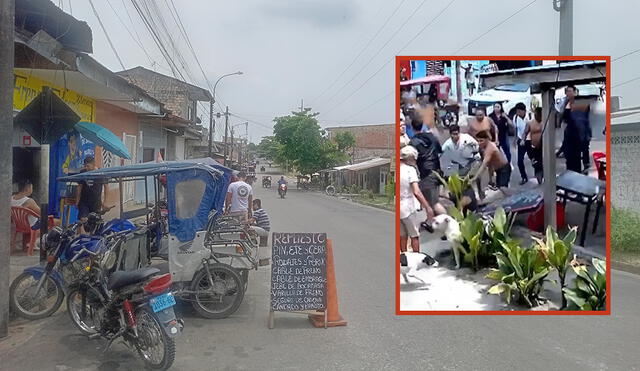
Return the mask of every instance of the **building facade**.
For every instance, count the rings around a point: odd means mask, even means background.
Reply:
[[[326,128],[329,139],[333,139],[339,132],[350,132],[355,138],[356,144],[352,151],[351,156],[352,162],[357,162],[377,157],[391,158],[395,151],[395,125],[391,124],[380,124],[376,125],[368,125],[352,126],[332,127]]]

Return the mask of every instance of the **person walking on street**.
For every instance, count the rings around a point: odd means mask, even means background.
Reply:
[[[498,129],[493,120],[486,116],[485,107],[476,107],[474,117],[470,117],[468,123],[468,133],[477,140],[479,132],[487,132],[492,142],[498,147],[497,139],[500,134]],[[485,194],[480,177],[476,179],[476,184],[480,198],[484,200]],[[492,185],[492,181],[493,175],[491,171],[488,172],[489,181],[489,185]],[[483,156],[483,151],[481,148],[481,156]]]
[[[433,219],[434,213],[429,203],[420,190],[418,174],[415,167],[418,156],[418,151],[413,147],[409,145],[404,147],[400,151],[400,199],[400,248],[401,252],[406,252],[408,241],[411,240],[411,248],[413,252],[420,252],[420,247],[419,234],[420,222],[418,212],[421,206],[427,212],[427,220]]]
[[[440,161],[440,156],[442,153],[442,149],[438,139],[434,134],[429,131],[422,131],[424,124],[422,117],[417,113],[413,113],[411,119],[411,123],[415,134],[408,144],[416,150],[418,154],[416,163],[420,179],[419,186],[421,192],[433,209],[436,214],[445,214],[446,211],[439,201],[440,189],[440,180],[434,173],[441,174]]]
[[[246,174],[244,171],[240,171],[237,176],[238,180],[230,184],[228,190],[225,202],[226,208],[226,213],[230,216],[235,217],[243,223],[252,217],[252,212],[249,206],[252,202],[253,195],[251,186],[246,181]]]
[[[525,156],[528,152],[529,146],[531,145],[529,135],[525,131],[527,124],[525,120],[526,112],[526,108],[525,104],[520,102],[516,104],[516,114],[514,117],[514,123],[516,128],[517,146],[517,163],[521,178],[520,186],[528,183],[528,176],[524,162]]]
[[[494,104],[493,108],[493,112],[488,116],[495,124],[497,128],[498,134],[498,142],[499,146],[505,154],[510,164],[511,162],[511,146],[509,140],[509,135],[514,132],[514,125],[512,121],[506,114],[503,109],[502,103],[499,102]]]
[[[465,77],[467,88],[469,92],[469,96],[472,96],[474,92],[475,86],[474,68],[472,64],[470,62],[467,67],[462,67],[465,71]]]

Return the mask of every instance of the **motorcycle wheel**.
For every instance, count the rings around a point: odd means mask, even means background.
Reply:
[[[134,344],[138,353],[148,368],[165,370],[171,367],[175,359],[175,341],[166,334],[161,325],[157,317],[146,307],[142,307],[135,311],[138,336],[133,338]]]
[[[22,273],[13,281],[10,287],[10,301],[11,309],[21,317],[31,320],[35,320],[45,318],[50,316],[58,310],[64,299],[64,290],[61,284],[54,279],[49,274],[45,279],[37,295],[35,291],[37,287],[38,283],[34,276],[28,273]],[[40,310],[33,310],[38,307]]]
[[[213,283],[213,287],[211,287],[206,269],[201,269],[195,276],[191,284],[191,291],[194,291],[192,304],[195,310],[203,317],[213,319],[220,319],[228,317],[236,311],[242,302],[245,290],[242,278],[236,269],[224,264],[217,263],[209,265],[209,271],[211,272]]]
[[[88,336],[96,333],[100,323],[100,319],[97,315],[97,309],[92,304],[93,302],[87,296],[87,291],[83,289],[77,288],[70,291],[67,296],[67,310],[72,321],[81,333]],[[82,318],[81,312],[83,304],[84,300],[85,312],[85,318]]]

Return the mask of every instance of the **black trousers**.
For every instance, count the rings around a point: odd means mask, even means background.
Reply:
[[[528,180],[528,175],[527,175],[525,166],[524,161],[525,156],[528,152],[528,148],[532,145],[530,141],[519,141],[517,150],[518,148],[517,156],[518,158],[517,163],[521,177],[522,180]]]

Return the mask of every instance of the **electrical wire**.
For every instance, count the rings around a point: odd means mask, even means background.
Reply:
[[[353,65],[386,26],[394,15],[396,14],[405,1],[406,0],[402,0],[396,7],[392,13],[388,16],[384,23],[380,26],[376,32],[369,40],[366,44],[353,59],[351,62],[338,76],[330,85],[329,87],[325,89],[322,93],[315,97],[311,102],[315,102],[335,85],[340,79]]]
[[[339,106],[343,104],[379,73],[390,63],[395,60],[395,55],[398,55],[407,47],[418,37],[446,11],[457,0],[452,0],[438,13],[418,32],[397,52],[384,64],[348,96],[335,105],[324,113],[327,114],[332,111]]]
[[[450,54],[454,55],[468,46],[472,44],[476,41],[489,33],[515,16],[526,9],[532,5],[537,2],[537,0],[533,0],[515,12],[480,35],[464,45],[455,51]]]
[[[123,26],[127,32],[138,46],[139,46],[146,56],[150,63],[153,63],[153,61],[143,44],[140,40],[139,37],[135,37],[129,28],[122,19],[116,10],[113,6],[110,0],[106,0],[107,3],[114,13],[119,21]]]
[[[93,3],[93,0],[89,0],[89,3],[93,11],[94,15],[95,15],[108,42],[111,48],[118,60],[123,70],[127,69],[126,68],[114,45],[113,44],[109,35],[107,32],[105,27]]]
[[[380,98],[374,101],[363,108],[354,114],[346,118],[345,121],[349,121],[350,120],[354,117],[358,115],[371,107],[377,104],[388,97],[394,93],[394,91],[392,90]]]

